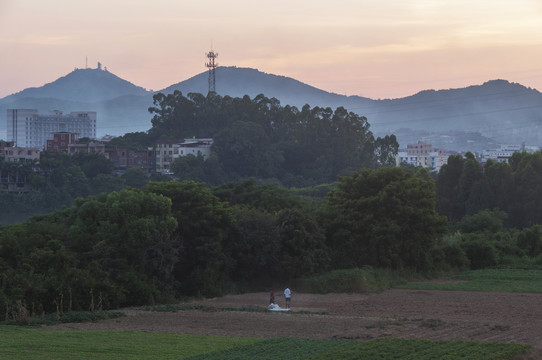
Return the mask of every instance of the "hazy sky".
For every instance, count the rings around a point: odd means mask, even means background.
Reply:
[[[71,72],[75,67],[84,68],[87,56],[89,67],[95,68],[98,61],[118,76],[148,89],[159,90],[205,71],[205,53],[212,48],[219,53],[218,65],[256,68],[264,72],[291,77],[330,92],[375,98],[395,98],[411,95],[421,90],[454,88],[477,84],[494,79],[505,79],[542,90],[542,0],[337,0],[333,1],[309,0],[269,1],[245,0],[0,0],[0,97],[31,87],[41,86]]]

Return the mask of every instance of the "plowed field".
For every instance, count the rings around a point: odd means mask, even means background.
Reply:
[[[267,308],[268,293],[255,293],[228,296],[189,303],[205,306],[203,310],[196,310],[172,312],[160,312],[125,309],[126,317],[93,323],[59,325],[63,328],[96,329],[112,329],[251,337],[292,337],[325,339],[336,338],[371,339],[379,337],[420,338],[427,339],[498,341],[528,343],[542,350],[542,294],[440,291],[399,290],[395,289],[376,294],[333,294],[319,295],[292,292],[292,313],[278,312],[224,311],[220,308]],[[277,305],[284,307],[284,298],[277,297]],[[300,311],[310,312],[306,314],[294,313]]]

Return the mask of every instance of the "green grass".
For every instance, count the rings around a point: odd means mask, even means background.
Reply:
[[[542,293],[542,270],[528,269],[485,269],[469,271],[453,277],[449,280],[458,280],[458,282],[445,282],[441,283],[433,282],[416,282],[394,286],[397,288],[427,290],[452,290],[475,291],[515,292]]]
[[[182,359],[193,355],[227,349],[256,342],[260,340],[249,338],[232,338],[213,336],[139,332],[131,331],[91,331],[75,330],[59,331],[48,329],[29,328],[13,326],[0,326],[0,359],[8,359],[17,360],[22,359],[45,360],[54,359],[59,360],[68,359],[72,360],[87,359],[122,359],[126,360],[137,359]]]
[[[320,360],[329,359],[344,360],[367,359],[449,359],[506,360],[527,352],[531,349],[530,345],[487,342],[443,341],[391,339],[379,339],[367,342],[352,340],[317,340],[282,338],[273,339],[241,338],[127,331],[94,331],[72,330],[60,331],[44,328],[29,328],[14,326],[0,326],[0,358],[17,360],[22,359],[99,359],[134,359],[219,360],[268,359],[272,360],[293,359]]]

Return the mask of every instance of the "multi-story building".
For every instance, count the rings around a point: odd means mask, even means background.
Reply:
[[[123,172],[129,168],[138,168],[148,173],[155,171],[156,165],[156,157],[154,149],[150,148],[143,150],[136,150],[114,147],[105,147],[105,156],[110,159],[113,164],[115,170]]]
[[[29,192],[31,189],[28,172],[21,169],[17,166],[2,166],[0,169],[0,192]],[[40,156],[40,149],[36,148],[25,148],[15,147],[13,141],[0,141],[0,156],[6,163],[23,163],[30,162],[34,160],[39,160]]]
[[[177,140],[177,141],[164,140],[158,141],[156,149],[156,171],[159,172],[166,173],[171,171],[171,165],[176,158],[189,155],[197,156],[202,154],[204,161],[210,156],[213,139],[209,138],[192,138],[190,139],[185,139],[181,141]]]
[[[59,151],[68,152],[68,145],[77,143],[78,133],[60,132],[58,133],[53,133],[52,139],[47,139],[46,150],[51,151]]]
[[[4,156],[6,149],[12,148],[14,146],[14,142],[12,141],[8,141],[0,140],[0,158],[4,158]]]
[[[85,153],[96,153],[104,155],[107,159],[107,154],[105,151],[105,144],[100,142],[90,141],[87,143],[73,143],[68,145],[67,152],[71,154],[82,152]]]
[[[65,115],[60,111],[56,110],[52,111],[48,114],[39,114],[37,109],[7,109],[7,139],[14,142],[17,147],[32,147],[42,149],[46,147],[47,140],[51,138],[52,134],[63,132],[78,133],[80,137],[96,138],[96,112],[75,112]]]
[[[491,160],[497,162],[508,162],[509,160],[515,152],[522,152],[533,153],[540,150],[540,148],[525,145],[525,141],[520,145],[502,145],[497,149],[489,150],[485,150],[482,154],[482,162],[486,162],[487,160]]]
[[[398,167],[402,163],[406,163],[434,170],[439,171],[442,166],[447,163],[448,156],[446,150],[441,148],[433,148],[431,144],[426,143],[419,140],[417,144],[408,144],[406,149],[400,150],[396,157],[396,163]]]
[[[41,152],[39,148],[30,148],[14,147],[4,149],[4,160],[7,162],[29,162],[35,160],[39,160],[40,156],[40,152]]]

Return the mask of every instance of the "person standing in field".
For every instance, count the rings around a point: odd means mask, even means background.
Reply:
[[[284,291],[285,303],[286,303],[285,307],[289,309],[290,308],[291,298],[291,290],[287,287]]]

